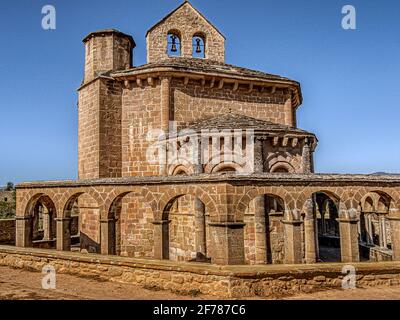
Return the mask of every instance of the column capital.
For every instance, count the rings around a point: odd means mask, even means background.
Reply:
[[[338,218],[340,219],[335,219],[340,223],[358,223],[360,220],[357,218]]]
[[[67,222],[71,220],[72,220],[72,218],[68,218],[64,217],[65,218],[55,218],[54,220],[57,222]]]
[[[17,221],[27,221],[32,219],[32,218],[31,216],[19,217],[21,216],[16,216],[15,219]]]
[[[240,228],[246,226],[246,223],[242,222],[210,222],[208,225],[212,227],[218,227],[235,228]]]
[[[285,225],[300,225],[304,222],[300,220],[295,220],[291,221],[287,220],[282,220],[282,223]]]
[[[166,225],[171,223],[171,220],[156,220],[152,222],[152,224],[157,225]]]

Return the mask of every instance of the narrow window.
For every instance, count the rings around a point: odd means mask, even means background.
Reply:
[[[195,58],[205,58],[205,37],[204,37],[201,35],[198,34],[193,36],[192,45],[193,49],[192,50],[192,56]]]
[[[169,32],[167,36],[167,52],[168,56],[181,56],[181,39],[177,32]]]

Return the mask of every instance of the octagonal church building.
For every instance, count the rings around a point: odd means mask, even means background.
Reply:
[[[16,247],[40,248],[115,256],[223,265],[303,264],[337,261],[346,262],[400,260],[400,177],[395,175],[339,175],[314,173],[314,155],[318,141],[315,135],[297,127],[296,113],[303,101],[300,83],[287,78],[231,65],[225,62],[225,36],[187,1],[147,31],[147,65],[133,66],[135,42],[132,37],[113,29],[95,31],[84,38],[85,54],[84,79],[78,91],[79,143],[78,180],[23,183],[17,186]]]

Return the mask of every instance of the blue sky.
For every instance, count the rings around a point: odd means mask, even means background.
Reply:
[[[400,173],[400,91],[399,87],[400,61],[400,2],[393,0],[374,1],[370,0],[302,0],[247,0],[192,0],[193,4],[209,18],[227,37],[227,63],[233,64],[289,77],[302,82],[304,101],[298,113],[298,126],[316,133],[320,141],[316,156],[316,171],[332,173],[371,173],[379,171]],[[133,36],[137,44],[134,54],[135,66],[145,63],[145,31],[181,3],[177,0],[116,0],[112,1],[94,0],[50,0],[46,1],[26,0],[1,0],[0,5],[0,26],[3,35],[0,53],[0,105],[1,115],[0,138],[1,145],[0,162],[0,185],[10,181],[18,182],[25,181],[63,179],[75,179],[77,175],[77,89],[82,80],[84,51],[81,39],[91,31],[106,28],[116,28]],[[42,7],[48,4],[54,5],[57,11],[57,30],[45,31],[41,28]],[[357,30],[345,30],[341,28],[342,6],[352,4],[357,10]]]

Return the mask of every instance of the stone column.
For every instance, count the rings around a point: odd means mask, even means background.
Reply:
[[[380,239],[379,237],[380,243],[380,247],[385,249],[387,248],[386,229],[386,219],[385,214],[380,213],[379,215],[380,233]]]
[[[270,230],[267,230],[266,216],[265,207],[265,196],[264,195],[256,197],[254,200],[255,208],[254,218],[255,220],[255,242],[256,250],[255,254],[256,264],[267,264],[268,262],[267,258],[268,254],[267,249],[267,232]]]
[[[167,77],[162,77],[161,80],[160,90],[161,98],[160,109],[161,117],[160,122],[161,127],[160,128],[164,133],[166,138],[168,137],[169,133],[170,109],[170,96],[171,78]],[[162,175],[168,175],[168,153],[165,145],[165,157],[161,157],[165,163],[160,163],[160,171]]]
[[[342,218],[338,219],[340,230],[341,257],[342,262],[346,263],[349,262],[359,262],[360,260],[359,250],[358,233],[358,219],[353,216]]]
[[[167,220],[161,220],[159,221],[155,221],[153,222],[154,228],[154,258],[160,260],[168,260],[169,258],[169,225],[171,221]]]
[[[316,226],[313,208],[313,203],[312,199],[307,200],[304,219],[304,230],[305,252],[305,262],[308,264],[312,264],[317,262],[317,257],[316,234]]]
[[[244,257],[244,229],[245,223],[241,222],[214,222],[209,224],[212,247],[212,263],[219,265],[244,265],[245,260]]]
[[[368,213],[366,216],[367,222],[367,244],[372,245],[374,245],[373,238],[372,220],[372,213]]]
[[[116,230],[115,229],[115,219],[107,219],[103,220],[100,220],[100,229],[101,235],[100,233],[101,239],[100,241],[101,245],[101,254],[104,255],[116,255],[116,251],[115,234]]]
[[[48,241],[53,240],[53,233],[51,220],[52,218],[52,213],[48,211],[42,213],[44,235],[43,240]]]
[[[264,168],[263,149],[263,140],[259,138],[255,138],[254,151],[254,173],[262,173],[264,172]]]
[[[400,210],[389,215],[388,220],[390,221],[391,231],[391,239],[393,256],[393,260],[396,261],[400,261]]]
[[[57,218],[56,220],[57,236],[57,240],[56,247],[58,251],[70,251],[71,249],[71,241],[70,228],[71,218]]]
[[[302,222],[299,217],[291,218],[291,213],[286,215],[286,220],[281,222],[284,224],[285,234],[285,264],[302,264],[302,253],[301,228]]]
[[[17,216],[16,219],[16,247],[31,247],[33,246],[32,233],[32,218],[30,217],[21,217]]]
[[[196,261],[201,262],[207,261],[207,255],[206,232],[205,210],[205,206],[202,201],[196,198],[194,201],[194,207],[195,229],[196,234],[195,239],[195,243],[197,255],[196,256]]]
[[[311,148],[309,138],[306,138],[304,142],[304,144],[302,154],[302,169],[303,173],[308,174],[312,172],[312,167]]]

